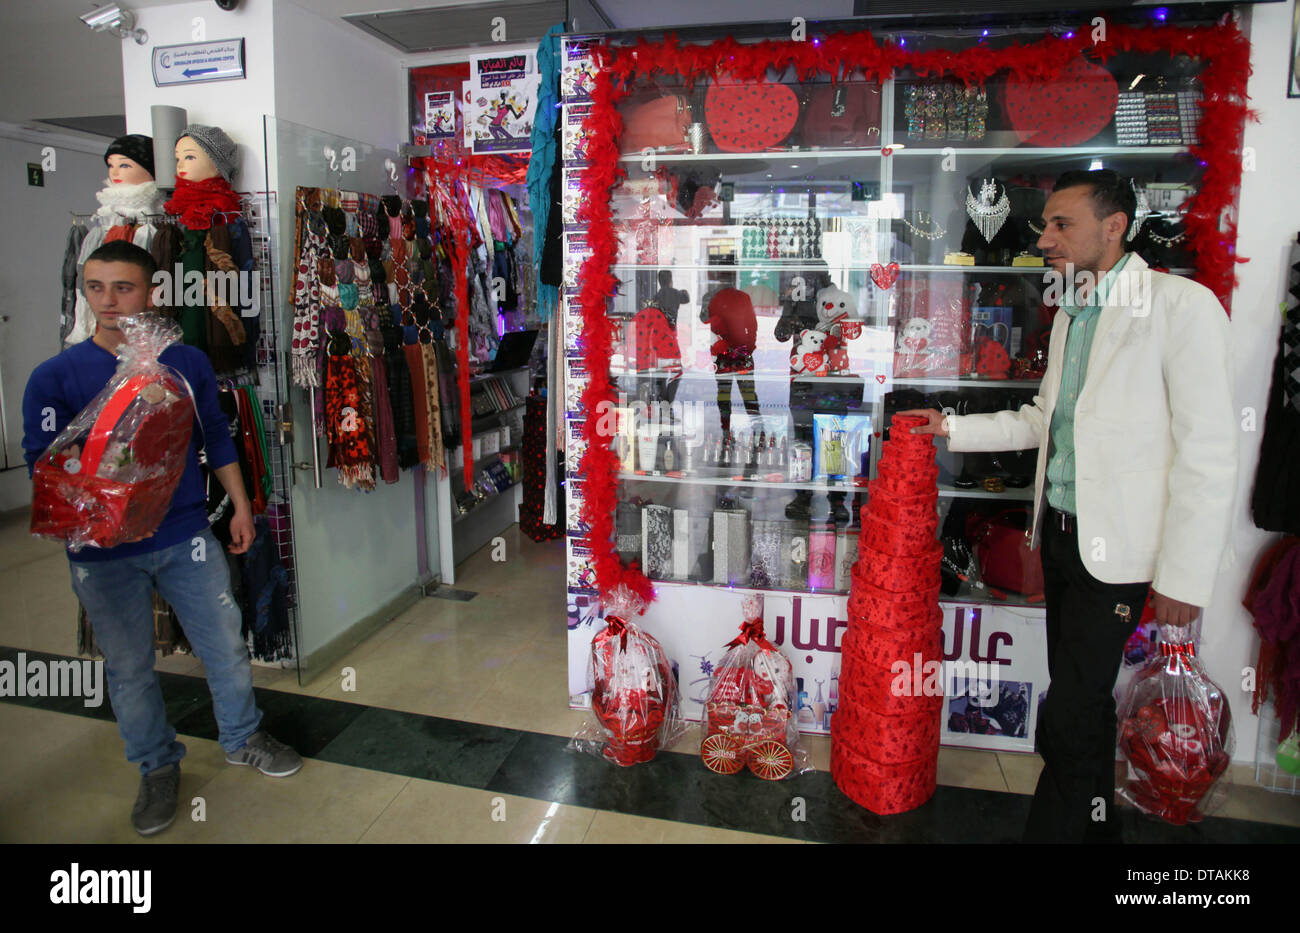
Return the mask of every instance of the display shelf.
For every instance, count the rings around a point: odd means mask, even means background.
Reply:
[[[496,494],[485,497],[464,513],[456,513],[453,518],[453,524],[458,524],[466,519],[475,515],[479,510],[504,498],[509,491],[520,485],[517,480],[508,485],[505,489],[499,490]]]
[[[939,602],[941,606],[959,605],[1000,606],[1043,609],[1044,605],[1043,599],[1031,600],[1019,594],[1010,593],[1000,598],[990,593],[987,586],[974,587],[967,581],[963,581],[957,592],[951,596],[941,594]]]
[[[785,271],[806,269],[813,265],[831,272],[870,272],[873,264],[851,263],[831,263],[820,259],[784,260],[730,264],[653,264],[617,263],[612,267],[615,272],[657,271],[664,270],[687,273],[747,271]],[[954,273],[987,275],[1000,274],[1022,275],[1045,274],[1051,270],[1049,266],[972,266],[952,264],[899,264],[900,275],[910,273]],[[1182,275],[1195,275],[1196,269],[1189,267],[1173,267],[1168,270],[1169,274]]]
[[[729,377],[766,383],[795,383],[812,385],[821,384],[864,384],[864,377],[850,374],[830,376],[801,377],[778,373],[719,373],[703,370],[641,370],[611,369],[610,374],[611,379],[626,378],[650,378],[659,379],[694,376],[713,381],[717,376]],[[887,385],[888,383],[873,383],[877,385]]]
[[[487,381],[493,378],[501,378],[522,371],[528,370],[529,366],[523,366],[494,372],[485,372],[470,377],[469,382],[475,384]]]
[[[940,483],[938,491],[939,497],[990,499],[1005,499],[1025,501],[1032,501],[1034,497],[1034,491],[1032,486],[1017,488],[1008,487],[1002,492],[989,492],[981,488],[967,489],[960,489]]]
[[[619,472],[619,480],[625,482],[651,482],[699,486],[740,487],[798,490],[805,490],[813,493],[824,492],[866,492],[866,487],[847,483],[839,484],[820,483],[813,481],[772,481],[741,479],[725,477],[687,476],[676,477],[662,474],[648,474]]]
[[[776,594],[800,596],[833,596],[848,597],[850,590],[824,589],[799,589],[776,587],[761,588],[750,585],[716,583],[712,581],[703,581],[672,579],[652,579],[655,589],[662,587],[703,587],[713,590],[726,590],[746,594]]]
[[[991,388],[1020,389],[1037,388],[1041,386],[1041,379],[1019,380],[1008,379],[1002,380],[995,380],[976,377],[936,377],[932,378],[916,377],[896,378],[891,381],[894,387],[911,386],[930,386],[972,388]]]
[[[949,155],[1012,156],[1038,161],[1043,157],[1067,156],[1077,158],[1130,155],[1149,156],[1170,156],[1190,153],[1190,147],[1178,145],[1142,145],[1128,146],[1084,144],[1076,147],[1038,147],[1029,145],[1013,147],[914,147],[904,141],[868,148],[844,149],[777,149],[754,152],[730,152],[674,153],[653,151],[650,157],[640,151],[620,155],[620,162],[639,164],[651,157],[655,163],[706,163],[790,161],[793,169],[803,168],[802,164],[793,164],[794,159],[819,162],[881,157],[886,146],[891,150],[890,158],[905,157],[944,157]]]
[[[474,415],[471,417],[472,422],[477,423],[481,420],[512,412],[526,407],[526,402],[521,402],[507,408]]]

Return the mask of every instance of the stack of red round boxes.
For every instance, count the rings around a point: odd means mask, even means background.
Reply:
[[[832,718],[831,773],[838,787],[857,803],[879,814],[899,813],[921,806],[935,791],[942,695],[926,696],[924,688],[937,682],[930,674],[942,662],[941,613],[939,606],[941,544],[937,537],[937,467],[931,435],[911,435],[911,428],[925,424],[923,417],[896,415],[864,507],[858,560],[852,572],[849,623],[841,644],[840,702]]]

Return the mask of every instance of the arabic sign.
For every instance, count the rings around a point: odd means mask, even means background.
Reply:
[[[152,51],[152,66],[155,86],[180,85],[222,80],[245,78],[244,38],[233,39],[157,47]]]

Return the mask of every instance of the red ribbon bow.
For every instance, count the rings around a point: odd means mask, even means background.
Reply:
[[[628,633],[626,621],[618,616],[611,615],[606,618],[607,626],[606,632],[610,635],[620,635],[620,650],[626,650],[626,646]]]
[[[1176,674],[1181,670],[1189,672],[1193,669],[1189,662],[1196,657],[1195,644],[1191,642],[1177,644],[1162,642],[1159,647],[1163,657],[1167,658],[1166,669],[1167,673]]]
[[[742,624],[739,635],[725,647],[730,648],[746,644],[752,640],[763,649],[772,651],[776,650],[774,645],[765,638],[763,623],[761,617],[746,621]]]

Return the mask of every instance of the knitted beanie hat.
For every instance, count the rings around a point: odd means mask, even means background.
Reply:
[[[233,176],[238,167],[238,153],[237,146],[221,128],[197,124],[189,124],[179,138],[191,137],[210,158],[221,175],[228,182],[233,183]]]
[[[153,142],[151,137],[139,134],[129,134],[114,139],[105,152],[104,159],[107,166],[109,156],[116,154],[126,157],[145,169],[152,178],[155,174],[154,167]]]

